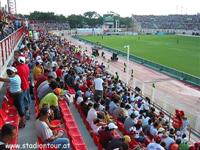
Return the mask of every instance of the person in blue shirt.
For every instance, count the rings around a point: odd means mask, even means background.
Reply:
[[[23,95],[21,87],[21,78],[15,73],[17,73],[17,69],[14,67],[8,67],[6,73],[7,71],[8,78],[4,78],[0,77],[0,82],[5,82],[10,84],[9,91],[10,92],[12,97],[14,100],[14,104],[17,109],[21,119],[20,120],[19,126],[20,128],[25,127],[25,110],[23,100]]]

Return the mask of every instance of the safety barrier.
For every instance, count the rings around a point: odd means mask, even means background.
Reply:
[[[146,60],[142,58],[135,55],[130,55],[130,60],[144,65],[152,69],[163,73],[179,80],[184,81],[193,85],[198,86],[200,87],[200,78],[194,76],[177,70],[173,68],[168,67],[157,63],[151,62],[153,61]],[[110,47],[102,45],[103,46],[101,47],[110,52],[114,52],[118,54],[119,55],[123,56],[127,56],[127,53],[124,52],[120,50],[114,49]],[[77,36],[72,36],[75,38],[82,41],[89,43],[93,45],[96,45],[96,43],[82,38]]]
[[[22,27],[20,28],[2,40],[0,42],[0,66],[1,68],[5,65],[6,59],[7,61],[9,57],[13,51],[17,44],[19,40],[22,36],[24,32],[24,28]]]

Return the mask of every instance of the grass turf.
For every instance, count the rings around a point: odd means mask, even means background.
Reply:
[[[200,77],[200,38],[198,37],[181,36],[173,35],[154,35],[132,36],[120,36],[114,35],[112,36],[104,36],[102,39],[102,36],[82,36],[82,38],[95,42],[99,42],[103,45],[111,47],[119,50],[126,51],[126,50],[123,45],[130,45],[130,53],[148,60],[176,69],[195,76]]]

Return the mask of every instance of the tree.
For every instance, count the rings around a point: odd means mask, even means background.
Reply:
[[[98,23],[101,23],[101,17],[97,12],[93,11],[87,11],[89,12],[85,12],[83,16],[84,16],[84,20],[85,24],[86,24],[90,27],[95,27],[100,24]]]
[[[73,14],[67,17],[67,21],[69,22],[70,28],[82,28],[83,27],[84,17],[81,15],[77,15]]]
[[[31,20],[38,20],[42,21],[57,22],[66,22],[67,20],[67,18],[65,16],[61,15],[56,15],[52,12],[42,12],[34,11],[33,13],[29,13],[31,14],[27,17]]]
[[[126,28],[130,28],[132,25],[132,19],[129,17],[123,17],[125,18],[121,17],[119,18],[120,24],[121,26],[125,26]]]

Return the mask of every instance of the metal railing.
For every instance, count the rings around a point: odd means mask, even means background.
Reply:
[[[18,29],[14,32],[5,38],[0,41],[0,68],[2,68],[5,64],[6,61],[9,57],[13,51],[19,40],[22,36],[24,32],[24,28],[22,27]]]

